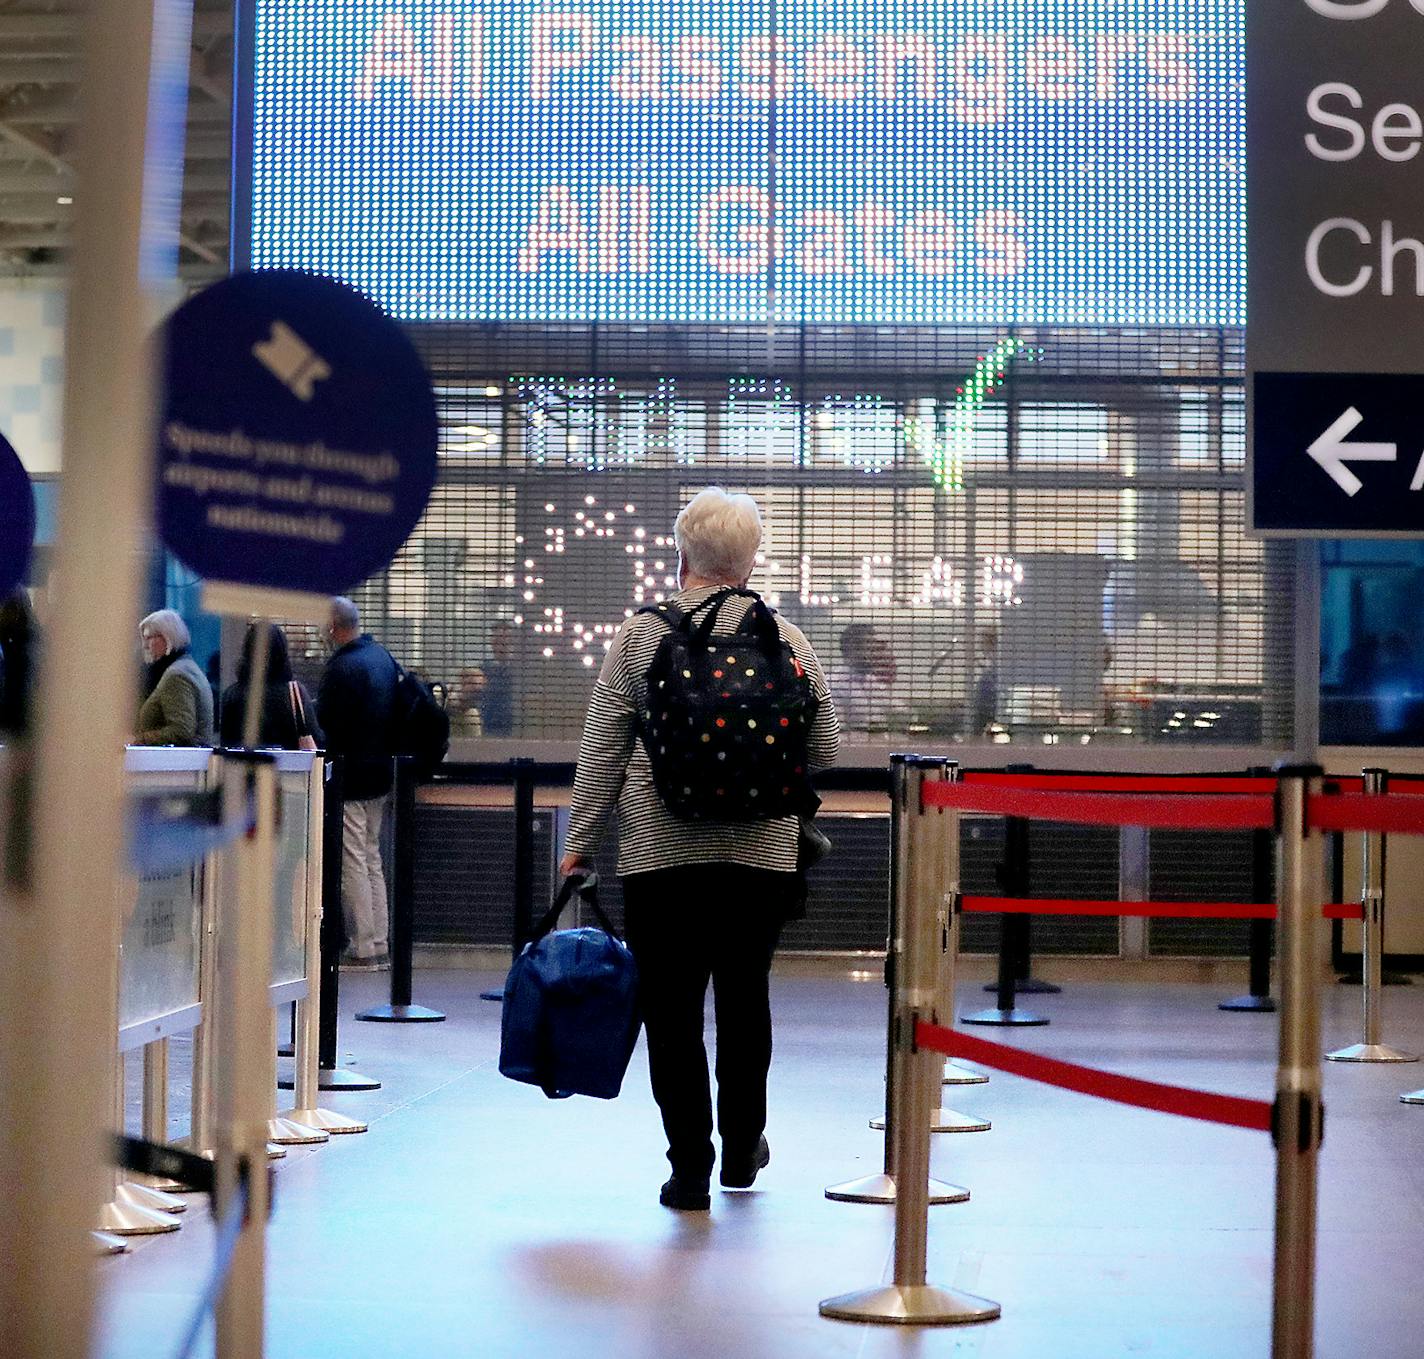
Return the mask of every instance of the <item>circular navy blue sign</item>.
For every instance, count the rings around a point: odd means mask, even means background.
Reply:
[[[234,274],[192,297],[169,318],[163,332],[165,393],[159,437],[157,520],[163,541],[187,566],[210,580],[325,594],[342,592],[389,563],[416,524],[429,498],[436,475],[438,422],[431,382],[417,351],[399,326],[368,299],[343,283],[293,270]]]
[[[0,434],[0,595],[6,594],[26,578],[36,530],[36,515],[33,491],[29,477],[12,446]]]

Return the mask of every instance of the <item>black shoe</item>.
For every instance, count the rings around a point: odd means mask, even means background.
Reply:
[[[680,1177],[675,1172],[661,1187],[658,1200],[663,1206],[680,1211],[706,1211],[710,1209],[709,1177],[694,1178]]]
[[[761,1136],[753,1153],[749,1156],[729,1155],[724,1148],[720,1176],[721,1185],[726,1188],[745,1189],[752,1187],[760,1170],[766,1167],[770,1161],[769,1145],[765,1136]]]

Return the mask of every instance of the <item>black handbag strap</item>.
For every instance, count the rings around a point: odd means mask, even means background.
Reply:
[[[575,894],[579,894],[592,912],[599,927],[615,939],[622,939],[597,901],[598,877],[596,871],[583,874],[572,874],[564,879],[550,908],[535,927],[530,942],[536,942],[554,930],[561,914]]]

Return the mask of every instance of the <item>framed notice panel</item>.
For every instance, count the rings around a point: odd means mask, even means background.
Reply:
[[[354,284],[401,320],[874,323],[1240,325],[1244,317],[1243,0],[745,0],[242,0],[239,7],[238,264],[315,270]]]
[[[1249,168],[1248,409],[1253,527],[1263,533],[1327,536],[1424,534],[1424,108],[1424,0],[1252,0],[1248,6],[1248,146]]]

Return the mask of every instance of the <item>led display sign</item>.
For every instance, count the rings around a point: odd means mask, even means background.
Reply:
[[[562,0],[246,0],[239,166],[239,244],[253,266],[314,268],[354,283],[403,319],[872,323],[1240,325],[1244,315],[1243,0],[968,0],[952,5],[893,0]]]

